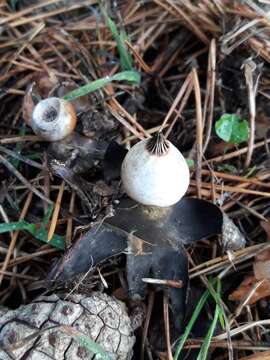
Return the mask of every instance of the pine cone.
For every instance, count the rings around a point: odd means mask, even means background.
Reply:
[[[69,296],[66,301],[63,296],[53,295],[40,297],[28,305],[24,305],[15,310],[0,309],[0,360],[62,360],[101,359],[98,355],[90,352],[83,346],[79,344],[69,335],[61,330],[61,325],[69,326],[95,341],[112,359],[125,360],[132,359],[132,350],[135,340],[131,323],[126,311],[125,305],[121,302],[104,294],[96,292],[89,297],[77,294]]]

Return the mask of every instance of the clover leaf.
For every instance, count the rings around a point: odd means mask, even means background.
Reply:
[[[249,134],[249,126],[247,121],[245,120],[241,120],[240,116],[239,116],[235,114],[225,114],[220,117],[220,119],[216,122],[215,127],[216,134],[225,142],[236,144],[239,144],[248,140]]]

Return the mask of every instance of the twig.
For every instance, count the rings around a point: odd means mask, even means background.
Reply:
[[[0,270],[0,279],[4,276],[12,277],[22,279],[34,281],[37,281],[38,279],[38,277],[33,277],[31,276],[18,273],[16,273],[8,271]]]
[[[169,315],[169,297],[166,291],[164,291],[163,296],[163,311],[164,319],[165,333],[167,352],[167,359],[169,360],[173,360],[172,349],[171,350],[170,334]]]
[[[125,43],[131,51],[136,59],[138,63],[145,72],[151,74],[152,72],[151,68],[147,65],[143,59],[133,46],[126,40],[125,39]]]
[[[175,110],[175,109],[184,95],[187,89],[192,77],[192,75],[193,74],[189,73],[185,81],[179,91],[176,97],[167,114],[161,126],[160,127],[160,132],[162,132],[172,114]]]
[[[52,240],[55,230],[57,222],[57,221],[61,207],[62,196],[63,196],[65,185],[65,181],[62,181],[58,194],[55,205],[52,217],[50,228],[48,232],[48,242]]]
[[[156,285],[162,285],[177,288],[181,288],[183,285],[181,280],[167,280],[151,278],[142,278],[142,281],[149,284]]]
[[[256,105],[256,97],[257,85],[259,80],[260,74],[258,75],[254,85],[253,74],[256,69],[256,65],[253,61],[249,60],[247,60],[244,65],[244,70],[247,88],[248,93],[249,107],[249,118],[250,132],[249,137],[247,157],[246,158],[245,165],[246,169],[250,165],[253,152],[254,148],[255,132],[255,127]]]
[[[54,203],[44,195],[33,186],[31,184],[28,180],[24,178],[20,172],[8,161],[0,154],[0,162],[15,176],[32,192],[40,198],[50,204]]]
[[[2,273],[0,273],[0,287],[2,282],[4,274],[7,268],[14,249],[19,233],[19,231],[15,231],[13,235],[12,236],[10,244],[3,264],[1,269]],[[26,215],[32,199],[33,193],[31,192],[30,191],[27,197],[23,208],[20,216],[19,220],[23,220],[24,219]]]
[[[243,148],[223,155],[217,156],[213,158],[208,159],[201,164],[204,165],[211,162],[220,162],[226,160],[228,160],[232,158],[237,157],[240,155],[244,154],[248,151],[248,147],[243,147]],[[256,149],[270,143],[270,139],[268,137],[267,139],[260,141],[256,144],[254,145],[254,149]]]
[[[207,148],[208,144],[210,140],[213,120],[214,100],[215,91],[216,71],[216,43],[215,39],[212,39],[209,50],[208,66],[207,73],[207,84],[205,100],[204,104],[203,117],[203,123],[205,127],[206,117],[207,116],[207,123],[205,139],[203,149],[203,154]],[[208,112],[208,117],[207,114]]]
[[[144,352],[147,335],[151,317],[152,312],[154,303],[155,296],[155,292],[152,290],[149,291],[148,302],[147,311],[145,320],[143,328],[142,337],[141,347],[140,354],[140,360],[143,360],[144,358]]]
[[[201,171],[202,161],[203,151],[202,147],[203,139],[203,121],[202,117],[201,96],[200,86],[199,82],[197,70],[196,68],[193,68],[192,71],[193,80],[195,96],[196,108],[196,161],[197,159],[196,166],[196,179],[197,193],[199,198],[201,198]]]
[[[173,120],[169,126],[168,129],[165,134],[165,138],[167,138],[172,130],[176,122],[184,108],[186,104],[193,89],[193,85],[192,78],[190,78],[190,82],[187,89],[185,94],[183,98],[179,107],[179,109]],[[167,126],[168,124],[164,125]]]
[[[36,135],[26,135],[24,136],[8,137],[4,137],[2,140],[0,137],[0,144],[10,144],[20,142],[25,142],[29,141],[32,142],[47,141]]]
[[[243,332],[253,328],[254,327],[259,326],[270,325],[270,319],[265,319],[267,320],[260,320],[248,323],[240,326],[236,328],[230,330],[230,336],[234,336],[243,333]],[[222,340],[227,339],[227,333],[223,333],[214,337],[215,340]]]
[[[177,16],[184,19],[191,29],[205,45],[209,44],[209,41],[205,34],[201,31],[200,27],[197,26],[194,22],[182,9],[182,7],[178,6],[170,0],[167,0],[164,2],[160,0],[154,0],[154,2],[155,2],[169,12],[174,16]]]
[[[229,320],[229,325],[232,325],[234,321],[241,313],[244,307],[248,304],[249,300],[253,297],[254,294],[257,290],[262,284],[265,280],[266,279],[263,279],[254,284],[254,285],[237,307],[233,314],[232,315]]]
[[[40,164],[21,155],[0,145],[0,151],[17,159],[33,167],[37,168],[41,170],[48,171],[45,167]]]
[[[270,198],[270,192],[264,192],[255,190],[247,189],[244,188],[239,186],[235,186],[221,185],[215,184],[215,189],[224,192],[224,191],[248,194],[252,195],[256,195]],[[211,189],[212,187],[212,185],[208,183],[205,182],[201,182],[201,187],[204,188]],[[191,180],[190,184],[196,186],[197,188],[197,182]],[[247,184],[243,184],[241,185],[245,185]]]
[[[72,235],[73,215],[72,217],[72,215],[74,210],[75,200],[76,194],[74,190],[73,189],[71,196],[69,208],[70,217],[69,215],[67,223],[66,238],[66,248],[67,248],[71,245]]]

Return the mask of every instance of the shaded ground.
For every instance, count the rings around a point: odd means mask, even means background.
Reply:
[[[191,284],[186,321],[188,323],[205,288],[222,272],[220,305],[226,315],[226,327],[222,328],[222,322],[216,328],[216,337],[212,338],[208,357],[214,359],[245,359],[253,353],[269,348],[269,300],[269,272],[253,274],[253,264],[268,261],[269,211],[269,103],[269,4],[257,1],[158,1],[141,2],[133,1],[106,2],[106,11],[119,30],[127,33],[128,43],[121,42],[129,51],[132,69],[141,75],[140,86],[124,81],[116,81],[90,94],[73,101],[78,118],[76,132],[71,141],[53,144],[41,141],[24,122],[29,120],[33,103],[52,95],[61,97],[70,91],[95,80],[127,70],[127,61],[119,51],[119,47],[96,1],[56,1],[8,1],[0,5],[0,98],[0,214],[1,218],[0,251],[1,266],[0,279],[0,300],[3,305],[14,308],[23,303],[27,303],[44,291],[44,281],[53,262],[62,256],[61,248],[68,247],[86,233],[94,221],[104,219],[123,195],[115,169],[119,164],[117,155],[113,169],[104,174],[104,154],[110,141],[114,140],[128,148],[136,141],[156,132],[163,123],[166,135],[191,163],[191,182],[187,195],[211,201],[221,207],[240,229],[247,242],[245,249],[225,254],[217,238],[205,240],[188,250]],[[129,301],[123,291],[125,287],[125,258],[120,256],[104,263],[97,269],[92,270],[86,280],[78,279],[68,286],[72,289],[78,284],[81,291],[100,289]],[[215,122],[225,113],[236,114],[249,122],[250,133],[248,141],[238,145],[223,143],[215,133]],[[149,332],[146,326],[137,333],[136,358],[140,357],[140,348],[145,347],[145,358],[166,358],[165,334],[163,324],[150,322]],[[190,334],[185,346],[189,348],[188,358],[196,358],[213,320],[216,302],[210,297],[197,325]],[[145,302],[149,316],[162,318],[163,298],[156,293],[153,309],[152,304],[154,296],[152,290]],[[175,340],[180,336],[171,329],[171,346],[175,352]],[[239,294],[229,297],[247,276]],[[15,226],[5,229],[5,223],[11,223]],[[47,245],[48,233],[52,243]]]

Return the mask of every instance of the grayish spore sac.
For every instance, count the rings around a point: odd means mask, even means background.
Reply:
[[[7,360],[81,360],[100,359],[99,355],[93,353],[77,342],[68,334],[61,330],[61,325],[71,326],[75,330],[96,342],[109,355],[112,360],[130,360],[133,354],[132,350],[135,340],[131,323],[124,304],[116,299],[105,294],[95,292],[89,297],[80,294],[65,296],[52,295],[39,297],[29,305],[24,305],[16,310],[9,310],[0,307],[0,360]]]

